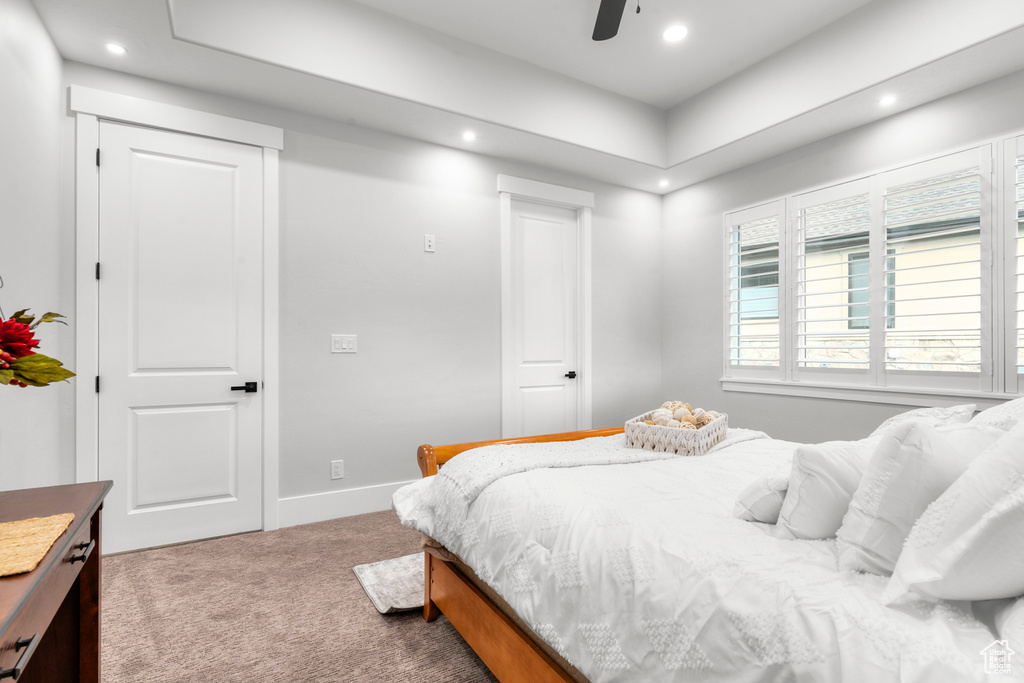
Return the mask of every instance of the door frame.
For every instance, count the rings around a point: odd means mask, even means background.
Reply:
[[[586,191],[505,175],[497,175],[497,187],[500,199],[501,229],[501,311],[502,419],[501,424],[502,438],[513,438],[520,435],[513,433],[512,426],[518,424],[517,417],[514,340],[515,328],[515,313],[512,303],[512,223],[511,205],[513,199],[564,207],[574,210],[577,216],[577,349],[576,366],[579,370],[576,383],[577,399],[577,429],[592,429],[591,296],[591,225],[594,193]]]
[[[98,375],[99,329],[99,301],[96,265],[99,261],[99,179],[97,158],[100,120],[124,123],[240,143],[263,148],[263,330],[262,530],[278,529],[279,523],[278,497],[279,457],[279,153],[283,148],[283,129],[266,125],[76,85],[71,85],[68,94],[68,107],[75,117],[75,213],[76,247],[75,366],[79,380],[75,384],[76,481],[80,483],[98,480],[98,395],[92,378]]]

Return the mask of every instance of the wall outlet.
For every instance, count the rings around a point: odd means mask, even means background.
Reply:
[[[331,462],[331,479],[340,479],[344,478],[344,460],[336,460]]]
[[[424,234],[424,252],[435,252],[435,236],[430,234]]]

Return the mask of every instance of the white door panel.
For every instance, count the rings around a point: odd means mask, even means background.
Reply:
[[[105,122],[100,125],[102,164],[100,171],[100,354],[99,437],[100,477],[115,481],[105,508],[105,549],[112,552],[259,529],[262,521],[262,489],[261,394],[232,391],[231,387],[262,379],[262,150],[239,144]]]
[[[520,303],[521,312],[522,362],[566,362],[567,346],[566,336],[567,316],[572,315],[573,301],[567,299],[564,292],[566,286],[572,287],[572,282],[566,282],[572,274],[575,256],[572,250],[574,240],[575,212],[559,210],[561,221],[532,215],[519,204],[519,251],[522,280]]]
[[[128,469],[130,473],[128,493],[133,498],[127,507],[132,511],[155,506],[236,499],[238,490],[237,473],[237,406],[233,404],[214,405],[181,405],[132,409],[132,424],[128,451],[132,459]]]
[[[575,430],[573,414],[567,414],[567,410],[573,407],[574,401],[567,394],[572,394],[572,387],[568,388],[563,385],[553,386],[529,386],[520,388],[520,407],[523,423],[529,431],[527,435],[558,433]]]
[[[136,302],[137,370],[192,369],[227,369],[237,367],[236,353],[238,292],[235,287],[234,251],[236,235],[224,226],[234,226],[236,169],[219,163],[133,150],[129,157],[135,216],[126,217],[142,229],[134,231],[136,268],[133,274]],[[203,331],[203,343],[165,343],[180,337],[179,324],[186,319],[192,328]]]
[[[574,430],[578,428],[576,381],[566,376],[578,369],[578,331],[577,254],[578,218],[576,210],[513,199],[511,206],[512,297],[515,321],[516,415],[515,436],[522,436]]]

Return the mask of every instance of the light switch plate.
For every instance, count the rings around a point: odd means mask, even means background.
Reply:
[[[357,353],[357,335],[349,335],[331,334],[331,353]]]

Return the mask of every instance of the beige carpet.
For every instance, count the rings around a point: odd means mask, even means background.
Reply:
[[[352,571],[352,567],[418,551],[419,534],[400,526],[392,512],[388,511],[266,532],[261,532],[103,558],[102,667],[103,683],[222,682],[263,680],[286,681],[496,681],[444,618],[425,624],[419,611],[387,615],[377,613]]]

